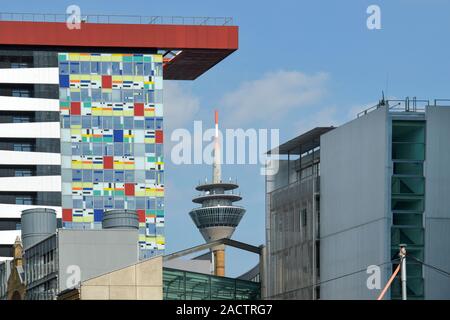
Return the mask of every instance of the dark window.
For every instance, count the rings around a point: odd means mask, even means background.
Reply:
[[[15,176],[18,177],[32,176],[33,175],[33,171],[30,169],[16,169],[15,172]]]
[[[33,200],[32,196],[17,196],[16,199],[15,203],[17,204],[24,205],[31,205],[33,204]]]
[[[14,151],[33,151],[33,145],[30,143],[14,143],[13,148]]]
[[[302,225],[303,227],[307,226],[307,211],[306,209],[302,209]]]
[[[19,88],[16,88],[12,89],[12,96],[15,97],[30,97],[31,95],[31,94],[30,90],[26,89]]]
[[[13,116],[12,122],[15,123],[27,123],[32,121],[31,117],[29,116],[24,115],[20,116],[19,115],[17,116]]]

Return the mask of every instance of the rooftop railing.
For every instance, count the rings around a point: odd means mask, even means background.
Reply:
[[[433,106],[450,106],[450,99],[434,99],[433,103],[430,103],[430,100],[412,98],[412,100],[408,97],[402,100],[393,99],[385,100],[381,100],[378,104],[364,110],[358,113],[357,116],[358,118],[375,110],[381,107],[386,106],[389,108],[389,112],[393,113],[397,112],[408,113],[422,113],[426,111],[426,107]]]
[[[81,14],[80,19],[82,23],[122,24],[148,24],[183,25],[195,25],[218,26],[229,26],[233,25],[233,17],[195,17],[173,16],[151,16],[129,15],[110,15],[88,14]],[[0,12],[0,21],[40,22],[72,22],[73,15],[69,14],[36,13],[22,13]]]

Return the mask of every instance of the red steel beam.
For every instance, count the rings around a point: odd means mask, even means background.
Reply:
[[[238,48],[238,26],[177,25],[135,24],[117,24],[81,23],[81,29],[68,29],[65,23],[59,22],[34,22],[0,21],[0,45],[35,46],[58,47],[76,48],[80,50],[99,47],[108,48],[153,49],[185,50],[187,54],[181,54],[175,58],[165,70],[165,79],[188,80],[194,79],[219,62]]]
[[[215,49],[236,50],[238,46],[238,26],[176,25],[134,24],[112,24],[90,23],[81,23],[81,29],[68,29],[65,23],[57,22],[30,22],[0,21],[0,44],[23,45],[37,45],[91,47],[91,46],[110,47],[150,48],[175,49]]]

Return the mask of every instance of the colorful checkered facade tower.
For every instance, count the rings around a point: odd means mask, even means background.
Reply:
[[[64,228],[84,229],[101,228],[102,215],[106,210],[117,209],[136,210],[139,216],[140,230],[140,246],[145,256],[152,256],[159,250],[164,250],[164,170],[163,147],[163,110],[162,91],[163,87],[162,56],[157,54],[58,53],[59,73],[59,91],[61,118],[62,192],[62,216]]]
[[[68,28],[66,15],[52,15],[52,23],[42,14],[13,15],[1,14],[0,21],[0,257],[12,257],[11,248],[17,236],[21,235],[21,214],[24,209],[49,208],[56,212],[59,227],[78,229],[100,229],[102,217],[108,210],[135,210],[139,216],[140,230],[139,244],[142,258],[162,254],[165,247],[164,224],[163,90],[163,80],[194,80],[212,68],[238,48],[238,26],[233,26],[230,18],[133,17],[85,15],[78,29]],[[182,104],[170,108],[183,109]]]

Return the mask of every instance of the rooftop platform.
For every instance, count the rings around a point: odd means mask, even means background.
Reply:
[[[238,27],[232,25],[232,18],[196,17],[160,17],[81,15],[81,29],[69,29],[66,24],[69,15],[15,13],[0,13],[0,45],[9,46],[31,48],[42,50],[63,50],[79,52],[94,50],[137,51],[144,51],[158,52],[164,55],[164,80],[194,80],[232,53],[238,49]]]

